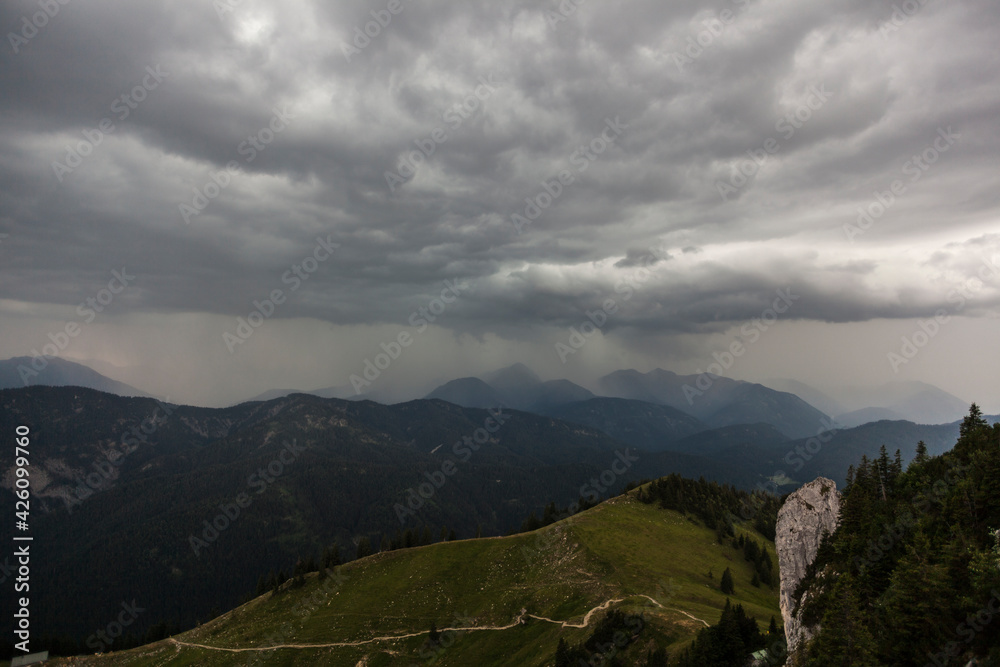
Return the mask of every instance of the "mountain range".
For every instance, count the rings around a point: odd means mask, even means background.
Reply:
[[[824,417],[831,416],[839,427],[852,427],[883,420],[904,420],[916,423],[939,424],[955,422],[967,412],[968,403],[930,384],[914,381],[889,383],[875,387],[849,387],[823,391],[796,380],[776,379],[759,384],[710,375],[684,376],[658,368],[646,373],[633,370],[616,371],[596,380],[596,392],[565,379],[543,381],[526,365],[520,363],[477,377],[463,377],[446,382],[426,395],[466,407],[492,407],[500,405],[541,414],[594,414],[595,404],[586,409],[582,403],[597,398],[618,398],[661,406],[684,413],[684,417],[672,416],[686,422],[681,436],[690,434],[696,419],[701,430],[739,424],[770,423],[791,438],[812,436],[822,426]],[[30,386],[80,386],[125,396],[150,396],[141,390],[105,376],[85,365],[57,358],[21,357],[0,361],[0,389]],[[252,397],[248,401],[267,401],[298,393],[348,400],[370,400],[388,405],[410,399],[389,388],[359,395],[352,387],[345,385],[312,390],[272,389]],[[615,408],[618,417],[633,420],[649,408],[634,404],[628,408],[637,414],[627,417],[621,404]],[[670,430],[651,424],[640,428],[671,437]],[[650,419],[663,419],[663,413]]]
[[[212,607],[233,607],[266,571],[290,570],[298,558],[335,543],[347,552],[365,538],[378,545],[409,531],[453,530],[461,537],[504,534],[552,501],[564,506],[582,497],[595,501],[621,489],[626,483],[673,473],[781,493],[821,474],[842,483],[848,468],[863,455],[874,458],[881,443],[909,460],[922,439],[935,454],[954,444],[959,424],[931,426],[885,421],[794,440],[766,422],[707,428],[696,419],[668,407],[630,399],[594,398],[564,405],[565,418],[522,411],[466,408],[434,398],[388,406],[369,401],[345,401],[302,394],[217,409],[170,405],[148,398],[128,398],[82,388],[38,386],[0,391],[0,432],[12,433],[19,424],[31,428],[31,466],[34,545],[47,563],[33,574],[38,591],[37,627],[83,639],[93,619],[109,617],[118,603],[144,592],[150,610],[140,627],[169,620],[185,628],[211,617]],[[0,494],[9,493],[14,480],[12,450],[0,450]],[[0,541],[12,538],[10,522],[0,524]],[[108,563],[115,563],[115,576],[107,577]],[[8,598],[2,599],[0,613],[7,613]]]

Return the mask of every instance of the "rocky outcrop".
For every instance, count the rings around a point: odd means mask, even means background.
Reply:
[[[813,633],[810,628],[803,627],[799,613],[794,613],[794,591],[816,556],[824,532],[832,533],[837,526],[840,507],[840,495],[833,480],[820,477],[802,487],[789,496],[778,512],[775,543],[780,573],[780,603],[789,655],[793,653],[800,641],[811,639]]]

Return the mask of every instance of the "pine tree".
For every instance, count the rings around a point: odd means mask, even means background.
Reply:
[[[880,663],[876,656],[877,647],[860,608],[860,603],[852,588],[855,580],[849,575],[842,575],[834,585],[828,608],[822,619],[821,626],[822,630],[809,646],[806,667],[828,667],[832,665],[850,665],[854,667],[878,667]]]
[[[332,546],[327,548],[324,552],[322,562],[324,568],[331,569],[341,564],[340,557],[339,546],[335,544]]]
[[[356,559],[360,559],[371,555],[371,546],[369,537],[365,536],[358,541],[357,548]]]
[[[927,462],[929,459],[927,446],[922,439],[917,444],[915,457],[911,464],[921,465]]]
[[[969,414],[964,419],[960,427],[960,439],[970,435],[980,428],[989,426],[982,414],[981,410],[977,404],[973,403],[970,408]]]
[[[556,667],[573,667],[571,658],[569,654],[569,648],[564,638],[560,638],[557,648],[555,659],[555,663]]]
[[[735,592],[732,574],[730,568],[727,567],[722,576],[720,583],[720,589],[724,594],[731,595]]]
[[[648,653],[645,667],[668,667],[669,664],[666,649],[662,648],[659,648],[654,651],[650,650]]]
[[[436,623],[432,621],[431,625],[428,639],[432,646],[436,646],[440,640],[440,633],[436,627]]]
[[[915,537],[915,543],[900,560],[892,574],[890,585],[884,596],[884,605],[888,629],[893,637],[888,654],[896,664],[924,664],[928,653],[937,653],[952,638],[943,630],[942,619],[948,617],[947,602],[952,592],[947,569],[944,565],[933,563],[930,556],[935,551],[929,539],[921,533]]]

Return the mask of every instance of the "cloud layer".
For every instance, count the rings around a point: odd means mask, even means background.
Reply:
[[[134,342],[152,326],[180,328],[192,374],[203,365],[262,386],[275,354],[300,367],[332,342],[305,332],[325,327],[349,356],[323,385],[341,384],[377,328],[410,328],[410,315],[433,302],[451,279],[471,286],[434,324],[441,351],[457,340],[502,341],[499,362],[538,355],[610,299],[620,306],[601,329],[609,354],[593,364],[669,365],[711,354],[710,335],[727,336],[766,310],[780,288],[800,296],[781,320],[863,326],[932,317],[944,308],[984,337],[1000,307],[1000,276],[989,274],[970,290],[984,262],[1000,262],[997,218],[1000,90],[997,43],[1000,8],[994,3],[748,0],[716,2],[433,1],[311,2],[69,2],[42,22],[39,3],[17,0],[0,8],[6,39],[0,65],[0,233],[4,353],[25,354],[124,267],[138,277],[99,320],[145,358],[157,349]],[[222,339],[277,289],[286,297],[271,316],[284,335],[229,353]],[[97,349],[95,332],[75,353],[124,364],[135,363]],[[340,245],[328,260],[316,259],[317,240]],[[439,367],[441,377],[461,372],[464,362]],[[291,372],[282,380],[318,381]]]

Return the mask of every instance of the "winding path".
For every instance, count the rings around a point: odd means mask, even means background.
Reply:
[[[182,641],[171,637],[167,640],[176,646],[234,653],[268,651],[280,649],[317,649],[341,647],[354,647],[379,642],[392,641],[411,638],[429,634],[429,630],[405,634],[375,637],[367,640],[313,644],[284,644],[262,647],[233,648],[219,647]],[[525,617],[560,625],[565,628],[588,628],[594,614],[607,609],[613,604],[624,601],[624,597],[619,599],[610,599],[588,611],[581,624],[559,621],[527,613],[525,609],[508,625],[498,626],[480,626],[439,628],[439,632],[503,631],[511,629],[524,622]],[[659,603],[648,596],[642,595],[656,604],[661,607]],[[695,620],[702,621],[682,611],[680,612]]]
[[[709,623],[701,619],[694,616],[689,613],[679,609],[665,607],[659,602],[648,595],[640,594],[639,597],[643,597],[649,600],[656,605],[656,606],[666,610],[675,611],[684,615],[694,620],[702,623],[706,627],[711,627]]]
[[[530,614],[528,616],[535,619],[561,625],[562,627],[577,628],[584,628],[589,625],[592,615],[597,612],[607,609],[611,604],[623,601],[625,599],[610,599],[589,611],[585,616],[581,624],[573,624],[566,621],[556,621],[548,618]]]

